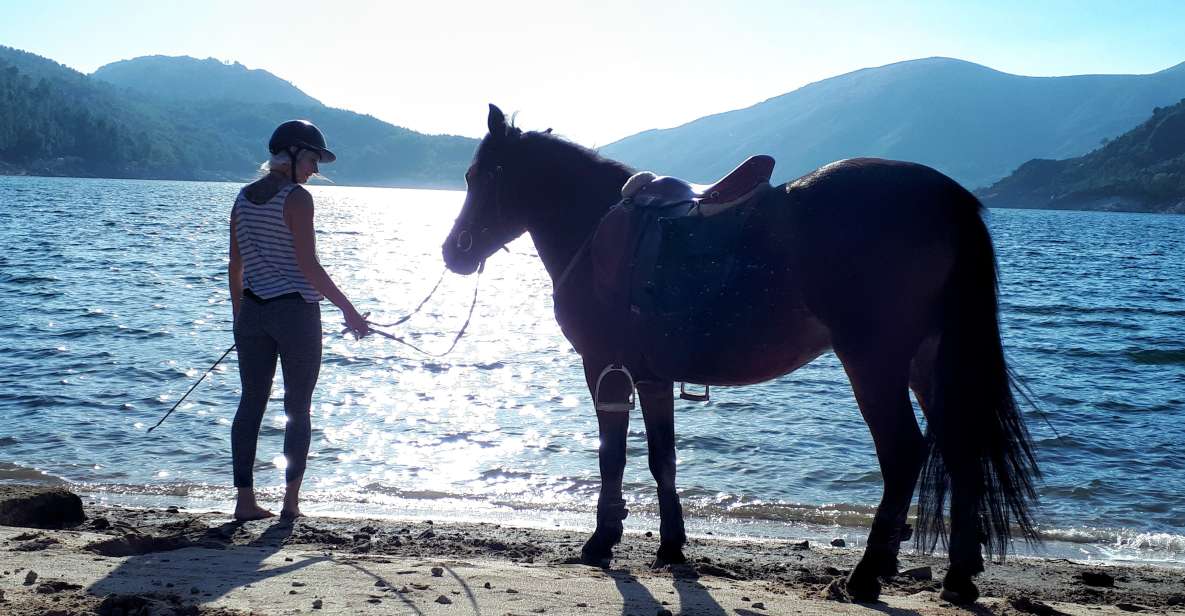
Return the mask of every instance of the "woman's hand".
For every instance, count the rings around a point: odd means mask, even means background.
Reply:
[[[347,329],[353,333],[356,339],[363,338],[371,333],[370,328],[365,319],[369,314],[364,315],[359,313],[351,306],[342,310]]]

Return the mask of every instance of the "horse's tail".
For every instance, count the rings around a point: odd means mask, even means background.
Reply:
[[[1002,560],[1011,541],[1013,523],[1027,542],[1039,542],[1031,513],[1036,499],[1034,483],[1040,477],[1031,442],[1018,407],[1017,398],[1029,399],[1006,363],[999,330],[996,261],[990,235],[982,217],[983,207],[973,195],[959,187],[955,262],[944,293],[942,324],[927,412],[929,452],[919,490],[917,546],[924,550],[933,550],[940,537],[946,544],[946,530],[943,512],[954,460],[943,460],[942,452],[958,452],[965,465],[979,465],[966,471],[980,481],[977,508],[979,529],[989,557],[997,553]]]

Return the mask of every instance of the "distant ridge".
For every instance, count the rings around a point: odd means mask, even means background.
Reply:
[[[717,178],[749,154],[766,153],[777,158],[776,180],[786,181],[836,159],[858,156],[876,156],[922,162],[943,171],[971,188],[990,184],[1032,158],[1062,158],[1080,155],[1141,123],[1154,107],[1172,104],[1185,95],[1185,63],[1148,75],[1086,75],[1062,77],[1030,77],[1014,75],[962,60],[934,57],[863,69],[817,82],[749,107],[705,117],[675,128],[645,131],[600,148],[603,154],[632,165],[703,182]]]
[[[213,58],[203,60],[186,56],[175,57],[155,55],[114,62],[100,67],[91,76],[95,78],[116,85],[160,97],[185,101],[212,100],[232,100],[249,103],[276,103],[296,105],[317,106],[322,103],[288,82],[263,69],[250,69],[237,62],[229,63]]]
[[[113,81],[87,76],[40,56],[0,45],[0,125],[0,174],[162,179],[242,181],[254,177],[261,161],[267,158],[266,142],[275,126],[285,120],[304,117],[320,125],[340,160],[320,170],[328,179],[344,184],[462,189],[464,173],[477,143],[475,139],[445,135],[426,135],[364,115],[325,106],[287,82],[265,71],[252,71],[237,63],[156,56],[115,63],[96,71]]]
[[[1112,140],[1102,147],[1084,156],[1063,160],[1034,159],[1022,165],[1012,174],[977,193],[986,205],[997,207],[1019,207],[1185,213],[1185,98],[1174,106],[1154,109],[1151,118],[1127,133]]]

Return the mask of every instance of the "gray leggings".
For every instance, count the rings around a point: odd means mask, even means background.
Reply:
[[[322,333],[319,304],[306,302],[298,297],[269,300],[265,303],[244,297],[234,327],[242,394],[232,427],[232,453],[234,486],[239,487],[252,487],[258,434],[271,390],[278,356],[282,367],[284,386],[284,407],[288,420],[285,430],[284,455],[287,460],[286,483],[303,478],[311,437],[311,397],[319,375]]]

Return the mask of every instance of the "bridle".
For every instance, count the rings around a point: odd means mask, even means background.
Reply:
[[[473,249],[475,242],[475,235],[471,229],[470,221],[471,215],[467,212],[458,220],[460,228],[457,233],[454,244],[458,251],[463,254],[467,253]],[[494,194],[493,198],[494,220],[503,221],[503,166],[499,165],[489,174],[493,183]],[[477,234],[488,234],[491,229],[487,226],[481,229]],[[500,248],[509,252],[504,242]]]

